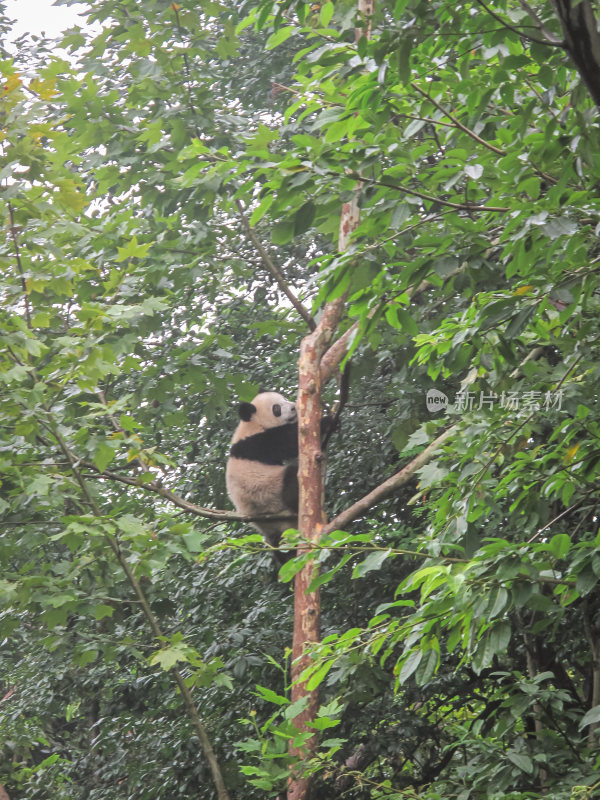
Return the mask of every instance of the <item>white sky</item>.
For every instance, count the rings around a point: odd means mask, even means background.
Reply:
[[[86,4],[79,4],[72,6],[52,6],[52,0],[6,0],[6,13],[9,18],[15,21],[12,38],[16,38],[24,33],[40,34],[44,33],[52,38],[60,35],[64,30],[75,25],[83,25],[84,18],[77,15],[86,9]]]

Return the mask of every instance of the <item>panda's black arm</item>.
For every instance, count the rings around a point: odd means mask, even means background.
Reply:
[[[326,449],[331,434],[338,429],[341,414],[349,398],[350,376],[350,371],[351,365],[349,361],[340,376],[339,383],[339,396],[332,413],[322,418],[321,427],[321,438],[322,450]]]
[[[288,423],[251,436],[236,442],[231,448],[230,455],[237,458],[251,460],[270,465],[281,465],[298,457],[298,423]]]
[[[338,419],[334,416],[328,414],[328,415],[322,417],[321,422],[321,445],[323,450],[325,450],[331,434],[338,428]]]

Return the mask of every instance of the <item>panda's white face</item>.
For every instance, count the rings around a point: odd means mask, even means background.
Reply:
[[[295,403],[288,400],[280,394],[275,392],[264,392],[257,395],[252,402],[255,410],[251,417],[252,422],[257,424],[261,429],[266,430],[286,424],[295,422],[297,418],[296,407]]]

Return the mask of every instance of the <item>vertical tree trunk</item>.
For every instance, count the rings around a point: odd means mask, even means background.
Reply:
[[[598,24],[592,2],[588,0],[553,0],[553,5],[560,21],[564,37],[564,44],[589,91],[596,105],[600,108],[600,34],[598,30]]]
[[[321,418],[322,414],[320,370],[321,358],[337,327],[344,305],[341,299],[328,304],[315,331],[302,341],[299,362],[299,389],[297,403],[299,423],[299,455],[298,474],[300,495],[299,504],[299,528],[305,543],[299,549],[299,553],[320,541],[322,528],[326,521],[323,509],[323,476],[324,460],[321,448]],[[315,565],[310,561],[296,576],[295,589],[294,628],[292,654],[292,703],[307,696],[307,705],[294,722],[303,731],[310,730],[309,722],[316,716],[318,706],[318,690],[308,691],[298,679],[308,662],[307,648],[320,639],[320,590],[307,591],[314,575]],[[307,800],[309,788],[309,778],[291,775],[288,790],[288,800]],[[317,745],[317,737],[313,734],[302,747],[290,746],[290,754],[299,756],[303,760],[310,757]]]
[[[345,297],[328,304],[318,325],[302,342],[299,363],[299,387],[297,403],[299,426],[299,527],[304,544],[299,551],[319,544],[326,520],[324,510],[324,458],[321,449],[321,362],[336,330],[344,309]],[[295,589],[294,628],[292,654],[292,703],[306,696],[307,704],[303,712],[294,720],[300,730],[308,732],[318,709],[318,690],[309,691],[298,679],[308,662],[307,648],[320,640],[320,590],[307,591],[316,570],[314,563],[310,562],[296,575]],[[359,198],[361,187],[358,183],[354,197],[342,207],[338,247],[341,253],[347,248],[351,236],[359,221]],[[288,800],[308,800],[310,788],[310,777],[292,774],[288,787]],[[358,0],[358,11],[364,26],[357,27],[354,39],[370,35],[373,0]],[[310,758],[317,748],[317,734],[312,734],[302,747],[290,746],[290,753],[304,760]]]

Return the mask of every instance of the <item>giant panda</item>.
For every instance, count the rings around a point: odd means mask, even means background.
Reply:
[[[233,436],[226,468],[226,484],[228,494],[238,513],[255,517],[270,514],[295,514],[292,518],[277,520],[262,520],[251,523],[272,547],[278,547],[283,530],[297,527],[298,493],[297,464],[293,463],[298,456],[298,430],[296,405],[277,392],[260,392],[251,403],[241,402],[238,408],[240,420]],[[281,564],[285,559],[284,555],[277,553],[276,558]]]

